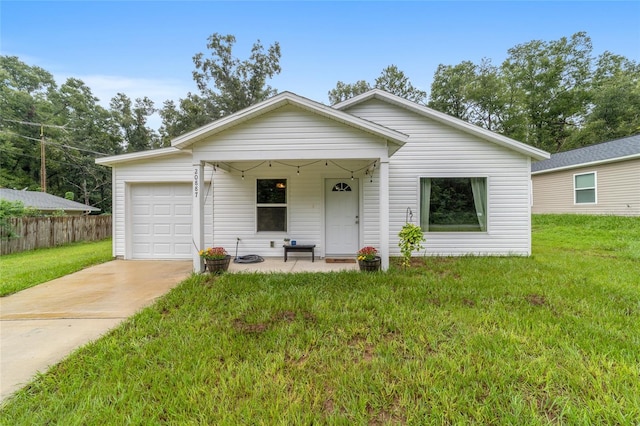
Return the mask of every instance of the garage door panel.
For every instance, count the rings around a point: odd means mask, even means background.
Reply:
[[[192,247],[192,212],[191,183],[161,183],[159,184],[135,184],[131,186],[131,218],[132,258],[147,259],[159,258],[168,259],[187,259],[191,257]]]
[[[174,214],[177,216],[186,216],[191,217],[192,206],[189,203],[188,205],[182,204],[179,204],[175,206]]]
[[[150,230],[151,228],[150,224],[145,224],[135,223],[132,228],[133,235],[142,236],[147,236],[150,234]]]
[[[175,244],[174,247],[175,253],[184,255],[189,256],[190,256],[191,252],[191,244]]]
[[[174,227],[174,235],[190,236],[192,235],[191,224],[176,224]]]
[[[157,224],[153,226],[155,236],[163,236],[161,235],[170,236],[171,234],[171,228],[172,228],[171,224]]]

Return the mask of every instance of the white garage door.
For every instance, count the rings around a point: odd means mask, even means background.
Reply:
[[[136,184],[131,186],[131,199],[132,203],[131,216],[131,231],[129,236],[131,239],[132,259],[191,259],[192,235],[192,200],[190,183],[160,183],[158,184]]]

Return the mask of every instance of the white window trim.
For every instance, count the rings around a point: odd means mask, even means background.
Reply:
[[[492,217],[491,210],[491,199],[490,195],[491,191],[491,176],[484,174],[431,174],[427,175],[418,175],[416,182],[417,201],[416,205],[417,219],[415,214],[414,217],[415,222],[420,226],[421,192],[421,186],[420,181],[424,178],[482,178],[486,179],[487,192],[486,231],[461,231],[452,232],[440,231],[425,231],[425,234],[430,233],[433,235],[460,235],[464,234],[479,235],[483,234],[487,235],[491,233],[490,218]]]
[[[289,189],[290,181],[289,177],[281,178],[264,177],[264,178],[255,178],[254,193],[255,216],[254,231],[255,235],[268,236],[272,235],[277,236],[286,235],[290,227],[289,218],[290,218],[289,211]],[[285,198],[287,202],[282,204],[275,203],[259,204],[257,198],[257,186],[259,180],[272,180],[275,179],[283,179],[287,182],[285,190]],[[261,207],[286,207],[286,214],[285,223],[286,229],[282,231],[258,231],[258,209]]]
[[[597,178],[597,171],[591,171],[589,172],[585,172],[573,174],[573,185],[574,205],[578,206],[589,205],[595,205],[598,203]],[[594,186],[585,188],[576,188],[576,176],[591,175],[589,174],[594,174]],[[582,190],[589,190],[594,189],[594,202],[589,202],[577,203],[577,191]]]

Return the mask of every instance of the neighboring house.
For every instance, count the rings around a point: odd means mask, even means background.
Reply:
[[[370,245],[378,248],[385,270],[391,256],[399,256],[398,233],[406,220],[421,224],[426,234],[426,254],[455,255],[529,255],[531,250],[530,201],[530,161],[549,158],[545,152],[377,89],[373,90],[331,107],[285,92],[172,140],[172,147],[97,159],[96,163],[113,167],[113,256],[129,259],[193,259],[195,271],[203,270],[197,250],[210,246],[224,246],[232,255],[239,244],[239,255],[283,256],[283,239],[288,237],[302,244],[315,244],[318,257],[354,256],[361,246]]]
[[[101,209],[42,192],[0,188],[0,199],[4,199],[10,201],[21,201],[25,207],[40,211],[41,213],[49,215],[61,212],[67,215],[80,215],[92,212],[97,212]]]
[[[533,213],[569,213],[625,215],[640,216],[640,134],[599,144],[551,155],[549,159],[532,164]]]

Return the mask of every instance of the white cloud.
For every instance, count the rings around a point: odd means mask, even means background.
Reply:
[[[153,101],[156,108],[158,109],[162,108],[164,101],[169,100],[178,101],[178,99],[186,97],[187,93],[196,90],[195,83],[172,79],[135,78],[122,76],[102,75],[86,75],[84,76],[73,76],[83,81],[90,88],[92,92],[99,100],[99,104],[105,108],[109,108],[110,100],[119,93],[123,93],[133,100],[140,98],[147,97]],[[161,124],[161,119],[158,113],[154,113],[149,119],[148,126],[157,130]],[[70,76],[60,76],[56,75],[56,81],[61,85]]]

